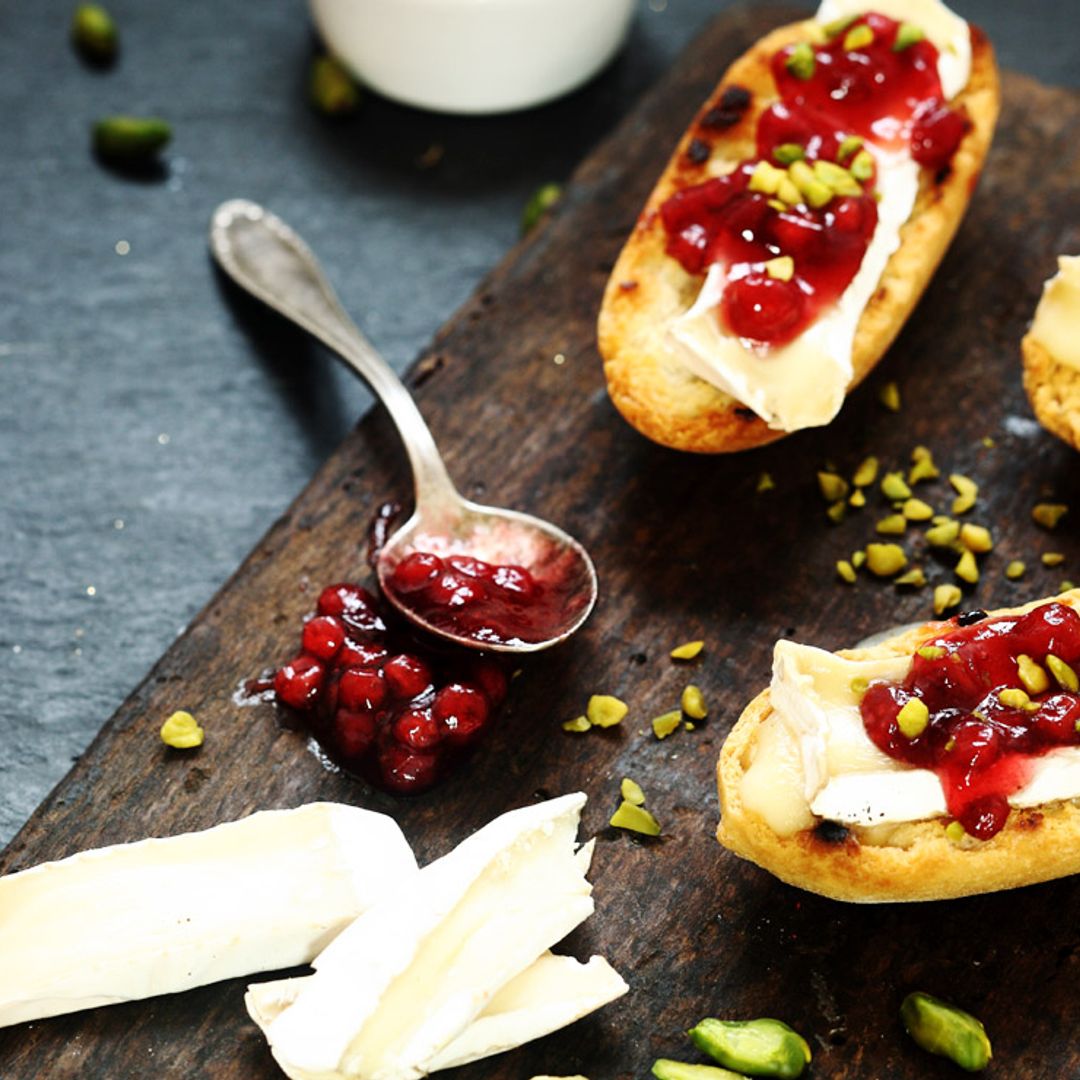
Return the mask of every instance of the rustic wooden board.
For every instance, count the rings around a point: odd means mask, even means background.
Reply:
[[[513,252],[431,345],[414,370],[418,396],[463,491],[549,516],[576,534],[594,554],[602,582],[601,603],[586,630],[569,646],[524,664],[505,719],[467,770],[427,797],[400,802],[325,769],[268,705],[241,708],[231,697],[238,684],[288,655],[320,584],[364,575],[363,533],[379,501],[409,490],[395,436],[380,413],[366,419],[129,699],[4,853],[0,869],[9,872],[94,845],[203,827],[253,811],[323,799],[350,801],[393,814],[426,862],[498,813],[543,795],[582,789],[590,794],[582,832],[599,837],[594,869],[598,912],[566,945],[577,954],[604,953],[633,985],[629,996],[571,1029],[503,1057],[448,1073],[448,1080],[582,1073],[596,1080],[643,1077],[656,1055],[689,1056],[682,1031],[703,1015],[782,1016],[812,1039],[815,1077],[946,1077],[953,1068],[914,1049],[901,1032],[896,1007],[916,986],[961,1002],[985,1020],[1002,1075],[1053,1078],[1080,1074],[1075,1027],[1080,935],[1070,913],[1080,902],[1080,881],[1069,880],[995,896],[934,905],[854,907],[799,893],[716,846],[715,757],[740,708],[767,680],[772,643],[782,633],[832,648],[929,612],[929,591],[905,594],[869,580],[847,589],[834,581],[832,563],[871,537],[869,511],[834,528],[824,518],[813,474],[827,460],[849,469],[869,452],[900,463],[917,441],[929,444],[944,467],[969,474],[983,486],[978,518],[993,525],[998,543],[968,606],[1006,604],[1055,591],[1063,575],[1080,576],[1075,528],[1040,535],[1028,519],[1031,505],[1047,490],[1080,508],[1075,454],[1034,426],[1020,387],[1018,343],[1055,253],[1080,247],[1075,195],[1080,98],[1010,74],[996,146],[969,217],[922,305],[889,357],[832,426],[727,460],[688,457],[650,445],[619,420],[606,398],[594,344],[594,320],[606,273],[677,133],[730,59],[791,10],[733,12],[712,24],[660,86],[581,167],[554,219]],[[243,979],[180,995],[12,1028],[0,1033],[0,1072],[5,1078],[274,1077],[278,1072],[242,1005]],[[605,828],[624,774],[639,779],[666,831],[653,843]],[[672,707],[690,677],[713,704],[708,722],[659,744],[648,734],[648,718]],[[574,737],[558,726],[600,690],[628,700],[632,717],[619,729]],[[163,717],[178,706],[196,711],[209,736],[193,756],[164,751],[155,734]],[[1054,548],[1070,557],[1060,570],[1033,569],[1020,584],[1001,577],[1006,560]],[[689,669],[667,660],[671,645],[700,635],[709,648]],[[271,315],[222,288],[239,321],[264,328]],[[906,405],[898,416],[881,410],[876,392],[890,378],[899,381]],[[756,496],[757,477],[767,469],[778,490]],[[928,560],[932,578],[948,581],[948,568]],[[297,338],[286,333],[280,349],[297,351]]]

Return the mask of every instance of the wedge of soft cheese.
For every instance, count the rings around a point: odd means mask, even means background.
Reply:
[[[419,873],[419,879],[361,916],[316,959],[314,976],[249,990],[247,1004],[253,1019],[262,1026],[276,1060],[292,1080],[415,1080],[438,1068],[500,1050],[553,1029],[551,1023],[575,1019],[586,1000],[607,1001],[626,987],[604,964],[578,973],[557,960],[558,971],[547,963],[513,987],[546,951],[592,913],[591,887],[585,878],[593,845],[577,848],[575,837],[584,795],[576,794],[504,814]],[[572,984],[574,1002],[529,1003],[550,989]]]
[[[934,771],[903,765],[880,751],[865,732],[853,680],[902,681],[910,667],[910,656],[853,661],[819,649],[782,640],[776,644],[770,696],[773,710],[759,728],[754,757],[742,780],[741,795],[744,806],[761,817],[778,836],[791,836],[822,818],[853,826],[871,826],[924,820],[948,814],[942,785]],[[1080,748],[1066,746],[1035,759],[1028,784],[1007,798],[1012,807],[1022,808],[1080,796]]]
[[[1070,367],[1080,370],[1080,256],[1060,256],[1058,260],[1059,272],[1045,283],[1030,331],[1030,337],[1043,346],[1055,360]]]
[[[347,805],[317,802],[292,810],[266,811],[200,832],[97,849],[0,878],[0,1026],[86,1008],[184,990],[223,979],[307,963],[323,950],[339,932],[393,886],[418,874],[413,854],[396,823],[387,816]]]
[[[920,170],[907,151],[891,151],[867,141],[866,148],[877,158],[878,222],[859,269],[837,302],[792,342],[759,355],[751,345],[725,331],[717,319],[717,307],[726,284],[728,268],[720,263],[710,267],[695,303],[668,326],[668,338],[678,359],[694,374],[744,403],[776,430],[793,431],[828,423],[839,411],[854,373],[852,358],[854,337],[864,308],[873,295],[890,257],[900,247],[900,230],[912,213],[918,192]],[[971,63],[970,32],[967,23],[937,0],[824,0],[815,18],[823,25],[838,18],[871,10],[918,25],[939,50],[939,74],[945,94],[950,99],[969,82]],[[715,166],[718,173],[732,171],[738,162]]]

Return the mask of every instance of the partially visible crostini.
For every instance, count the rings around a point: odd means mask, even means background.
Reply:
[[[622,415],[650,440],[679,449],[701,452],[738,451],[771,442],[787,433],[774,415],[768,422],[745,402],[692,371],[671,332],[672,325],[695,305],[703,286],[702,273],[690,273],[670,254],[661,208],[673,195],[727,174],[758,157],[756,128],[763,114],[780,99],[772,65],[778,53],[827,38],[821,21],[808,20],[776,29],[733,63],[683,136],[649,198],[611,273],[599,315],[598,340],[611,399]],[[978,28],[970,27],[971,66],[966,84],[948,104],[968,119],[967,130],[945,168],[921,168],[912,212],[899,230],[899,244],[870,288],[851,340],[846,391],[857,385],[884,354],[915,306],[958,227],[988,151],[999,108],[999,83],[992,48]],[[861,11],[925,10],[938,0],[901,4],[884,0],[862,5]],[[825,11],[851,8],[849,0],[827,0]],[[839,408],[845,384],[841,378],[835,409]]]
[[[919,657],[950,661],[937,642],[974,617],[985,627],[1000,616],[1025,616],[1054,604],[1059,625],[1061,608],[1080,609],[1080,589],[1008,611],[980,612],[945,623],[934,622],[914,627],[876,646],[830,654],[788,642],[778,642],[773,684],[751,701],[725,741],[717,766],[721,815],[717,836],[722,845],[792,885],[839,900],[864,903],[943,899],[1012,888],[1080,872],[1080,736],[1071,717],[1054,759],[1031,757],[1040,770],[1009,796],[1010,807],[987,840],[974,837],[945,808],[944,786],[932,769],[891,763],[864,731],[859,705],[843,704],[846,693],[855,703],[875,679],[902,680]],[[1075,664],[1039,656],[1022,672],[1012,667],[1013,697],[1022,712],[1028,685],[1031,698],[1080,711]],[[829,694],[827,705],[795,718],[800,682],[803,692],[809,688]],[[934,815],[903,820],[902,801],[912,796],[941,803]],[[787,679],[777,671],[795,655],[794,650],[807,652],[811,668]],[[822,802],[833,809],[845,802],[850,813],[824,816]],[[827,763],[823,775],[811,776],[814,761]],[[1069,616],[1073,632],[1080,636],[1080,617]],[[1046,790],[1060,796],[1033,803]],[[913,731],[926,734],[925,715]]]

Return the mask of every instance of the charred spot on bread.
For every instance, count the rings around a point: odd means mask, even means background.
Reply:
[[[751,409],[745,406],[740,405],[736,405],[734,409],[735,414],[741,419],[747,421],[752,421],[757,418],[757,414]]]
[[[733,83],[722,91],[716,104],[707,109],[700,121],[702,127],[717,129],[725,129],[733,126],[739,122],[749,107],[753,96],[747,88]]]
[[[821,843],[830,846],[838,846],[847,843],[851,837],[851,831],[841,823],[826,819],[821,819],[811,831],[814,838]]]
[[[956,626],[963,627],[973,625],[984,620],[988,617],[988,613],[984,610],[980,609],[973,609],[959,613],[955,618]]]
[[[1038,828],[1042,823],[1044,819],[1043,813],[1037,810],[1023,810],[1014,815],[1013,823],[1016,828],[1028,831],[1032,831]]]
[[[690,143],[687,152],[687,157],[691,163],[698,165],[705,163],[709,158],[711,154],[711,149],[709,143],[699,138],[693,138]]]

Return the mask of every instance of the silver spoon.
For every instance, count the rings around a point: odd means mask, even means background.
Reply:
[[[411,517],[387,541],[378,558],[377,573],[384,595],[406,618],[431,633],[465,646],[504,652],[533,652],[558,644],[578,629],[589,615],[597,599],[597,574],[582,545],[556,526],[529,514],[477,504],[462,497],[453,486],[427,425],[404,384],[345,313],[310,249],[283,221],[251,201],[238,199],[222,203],[212,217],[209,239],[211,251],[221,268],[245,290],[316,337],[365,380],[387,409],[405,445],[414,478],[415,508]],[[492,634],[472,636],[435,625],[411,608],[387,581],[401,559],[418,550],[440,555],[467,554],[491,563],[525,566],[541,586],[557,588],[563,600],[555,624],[547,628],[543,640],[492,639]]]

